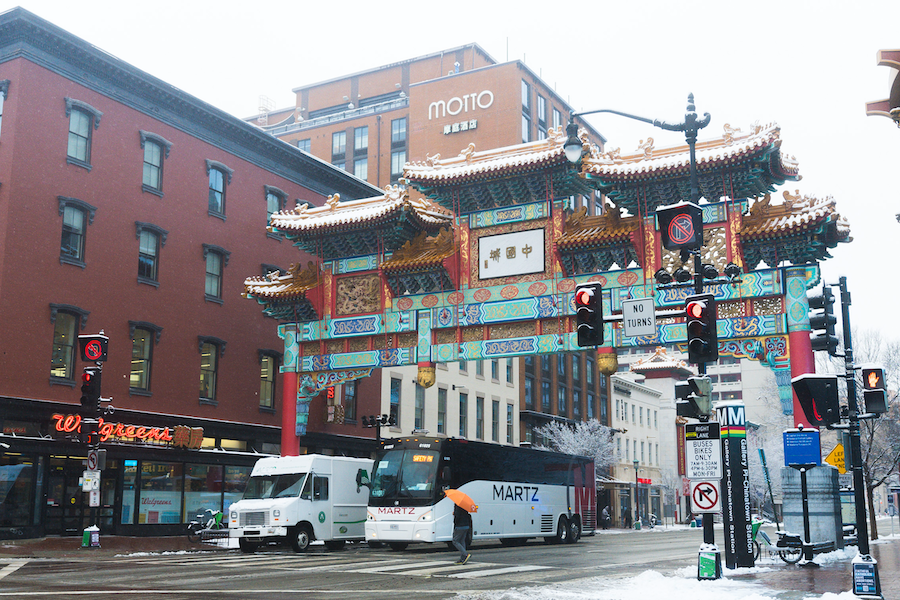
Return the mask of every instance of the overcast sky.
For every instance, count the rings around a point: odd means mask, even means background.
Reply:
[[[777,199],[785,189],[819,197],[834,196],[839,212],[849,218],[854,242],[837,247],[823,269],[828,283],[845,274],[852,297],[851,323],[857,328],[879,330],[889,338],[900,338],[897,320],[900,262],[900,198],[896,174],[900,165],[900,131],[889,118],[865,117],[865,103],[887,97],[889,69],[875,65],[878,49],[900,49],[900,1],[760,0],[751,3],[630,0],[557,3],[446,0],[442,2],[270,0],[266,2],[187,0],[140,3],[117,0],[20,0],[0,0],[0,10],[20,5],[119,58],[241,118],[257,113],[259,95],[269,96],[279,108],[293,106],[295,87],[474,42],[499,61],[521,59],[578,110],[611,108],[651,118],[681,121],[689,92],[694,92],[698,113],[711,112],[712,120],[699,139],[721,137],[724,123],[747,131],[753,122],[776,122],[782,127],[783,151],[798,158],[803,181],[778,189]],[[685,142],[682,135],[612,115],[596,115],[587,119],[624,153],[635,151],[639,140],[654,136],[657,148]]]

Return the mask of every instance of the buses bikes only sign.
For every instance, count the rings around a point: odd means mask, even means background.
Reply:
[[[719,422],[707,422],[705,423],[689,424],[685,426],[685,460],[686,474],[689,479],[698,480],[721,479],[722,474],[721,444]]]

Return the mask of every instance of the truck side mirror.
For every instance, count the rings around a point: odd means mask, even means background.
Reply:
[[[358,469],[356,476],[357,492],[358,493],[361,487],[371,487],[371,483],[367,471],[364,469]]]

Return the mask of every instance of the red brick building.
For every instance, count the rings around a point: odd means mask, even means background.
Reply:
[[[0,537],[80,533],[87,524],[98,522],[105,534],[174,534],[201,508],[226,508],[239,492],[259,452],[279,453],[281,416],[278,368],[283,346],[272,319],[265,318],[256,304],[241,297],[245,278],[302,261],[297,249],[265,228],[270,211],[302,201],[317,205],[336,192],[346,199],[374,196],[379,190],[117,59],[24,10],[17,8],[0,16],[0,310],[2,314],[0,376],[0,452]],[[108,460],[103,471],[99,520],[95,521],[79,483],[87,448],[77,440],[82,363],[76,336],[102,332],[109,338],[109,360],[103,364],[103,397],[112,397],[113,414],[104,414]],[[336,425],[307,439],[309,449],[368,454],[368,444]]]

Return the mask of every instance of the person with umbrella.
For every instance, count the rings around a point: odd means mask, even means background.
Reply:
[[[460,552],[460,560],[454,564],[466,564],[471,557],[471,553],[466,549],[466,541],[472,526],[472,521],[470,512],[477,512],[477,507],[469,496],[458,490],[448,489],[444,493],[455,503],[454,512],[454,527],[452,543]]]

